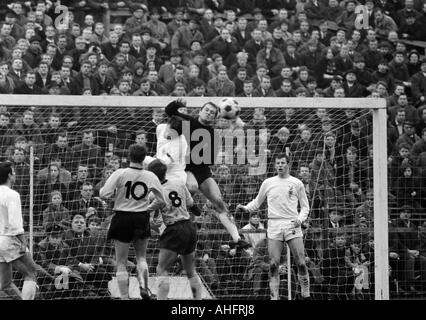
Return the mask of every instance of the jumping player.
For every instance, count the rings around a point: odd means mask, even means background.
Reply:
[[[163,223],[167,226],[160,237],[160,247],[159,260],[157,268],[157,274],[159,280],[157,296],[158,300],[166,300],[169,292],[169,283],[168,270],[175,261],[179,254],[189,282],[194,299],[201,300],[201,281],[198,275],[195,271],[194,259],[197,240],[196,229],[191,220],[187,209],[193,205],[193,200],[183,181],[179,179],[174,179],[170,180],[166,179],[167,166],[162,161],[157,159],[149,164],[148,169],[157,175],[162,184],[163,188],[164,196],[166,200],[166,206],[162,211]]]
[[[199,189],[214,206],[217,212],[216,216],[230,234],[233,240],[233,244],[243,248],[246,248],[250,246],[245,240],[241,239],[237,228],[230,220],[228,216],[228,209],[222,198],[220,190],[216,182],[212,177],[210,166],[214,164],[215,156],[215,145],[216,147],[215,135],[213,126],[218,112],[218,107],[210,101],[203,105],[197,117],[193,117],[179,112],[178,109],[186,106],[182,100],[175,100],[168,104],[165,109],[165,113],[170,117],[177,116],[183,120],[184,135],[186,134],[185,130],[188,129],[190,150],[189,163],[186,164],[186,172],[187,176],[186,185],[192,195]],[[195,154],[199,149],[201,149],[199,154]]]
[[[104,198],[111,198],[115,196],[114,207],[115,214],[111,221],[110,227],[108,231],[108,238],[115,240],[115,248],[117,264],[117,271],[116,275],[120,294],[123,300],[127,300],[129,297],[128,287],[129,279],[128,273],[126,268],[130,242],[132,242],[135,249],[137,264],[138,278],[142,298],[148,300],[155,299],[148,287],[148,265],[146,261],[146,251],[149,238],[151,234],[150,229],[150,212],[157,210],[164,206],[165,202],[160,182],[155,174],[143,169],[143,162],[146,155],[146,147],[139,145],[132,145],[129,149],[130,166],[128,168],[118,169],[109,177],[104,186],[100,191],[100,196]],[[150,204],[148,195],[151,191],[156,199]]]
[[[0,164],[0,289],[13,299],[34,300],[37,290],[36,277],[37,267],[31,256],[24,239],[24,231],[20,195],[11,188],[16,179],[14,170],[11,163],[4,162]],[[24,281],[22,291],[22,295],[12,280],[12,268],[14,268],[24,275]]]
[[[261,186],[257,197],[245,206],[238,204],[236,209],[246,212],[256,212],[267,198],[268,210],[268,226],[267,230],[268,244],[268,248],[270,260],[270,282],[271,300],[279,300],[279,272],[280,259],[285,241],[289,245],[292,254],[295,258],[298,271],[298,278],[301,288],[301,294],[303,298],[310,298],[308,270],[305,261],[305,254],[301,224],[307,219],[309,212],[309,205],[304,186],[302,182],[289,174],[290,167],[289,158],[285,153],[275,158],[275,168],[278,174],[277,176],[266,179]],[[298,204],[300,204],[300,213],[297,212]]]

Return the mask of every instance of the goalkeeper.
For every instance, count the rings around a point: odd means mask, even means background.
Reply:
[[[257,211],[266,199],[268,204],[268,226],[267,230],[268,242],[268,248],[270,260],[270,282],[271,300],[279,300],[279,271],[280,259],[284,244],[284,242],[287,242],[296,261],[298,272],[298,278],[301,288],[301,294],[303,298],[310,298],[308,270],[305,261],[305,254],[301,224],[307,219],[309,212],[309,205],[304,186],[302,182],[289,174],[290,166],[289,157],[285,154],[275,156],[275,168],[278,175],[267,179],[262,183],[257,197],[245,206],[238,204],[236,209],[246,212],[252,212]],[[297,212],[298,204],[300,204],[300,213]]]
[[[188,190],[193,194],[199,189],[214,206],[218,213],[216,216],[230,234],[233,240],[232,245],[247,249],[250,245],[245,240],[241,239],[237,228],[231,221],[228,216],[228,210],[222,198],[219,187],[213,177],[209,166],[214,164],[215,148],[216,145],[214,127],[215,120],[218,113],[218,106],[211,102],[208,102],[201,107],[198,117],[193,117],[179,112],[178,109],[186,106],[183,100],[178,99],[168,104],[165,109],[165,113],[170,117],[178,117],[184,120],[181,125],[189,125],[189,138],[188,136],[190,153],[189,162],[186,166],[186,172],[187,176],[186,183]],[[203,146],[202,153],[197,154],[197,157],[193,154],[201,145]],[[199,139],[192,139],[197,136]],[[185,130],[181,130],[185,133]]]

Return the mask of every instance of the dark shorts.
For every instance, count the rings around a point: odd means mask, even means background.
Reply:
[[[120,241],[125,243],[129,243],[134,241],[138,239],[146,239],[151,236],[150,221],[150,217],[149,213],[145,212],[128,212],[116,211],[114,217],[112,218],[110,226],[107,235],[108,239],[112,239]]]
[[[194,176],[199,186],[206,180],[211,177],[212,177],[212,174],[209,166],[201,165],[203,166],[187,166],[185,170],[191,172]]]
[[[182,255],[187,255],[195,251],[197,240],[197,236],[196,229],[193,223],[189,220],[182,220],[184,221],[179,221],[172,225],[166,227],[166,228],[160,237],[160,248],[167,249]]]

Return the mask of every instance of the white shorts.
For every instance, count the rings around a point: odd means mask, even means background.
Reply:
[[[296,228],[290,225],[287,220],[277,219],[269,219],[268,224],[267,233],[268,239],[282,241],[288,241],[294,238],[303,237],[303,234],[300,226]]]
[[[19,258],[29,251],[26,245],[23,234],[16,236],[0,236],[0,262],[4,262],[9,263]]]
[[[172,171],[166,173],[166,179],[169,180],[178,180],[182,181],[184,185],[186,185],[187,179],[187,173],[184,171]]]

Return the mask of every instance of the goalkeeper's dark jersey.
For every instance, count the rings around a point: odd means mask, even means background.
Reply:
[[[204,125],[199,122],[198,117],[194,117],[184,114],[178,112],[179,105],[175,104],[171,104],[166,107],[165,112],[169,116],[176,115],[189,122],[189,131],[187,130],[188,126],[183,125],[183,133],[186,137],[189,148],[189,162],[187,158],[186,170],[207,166],[214,165],[220,141],[219,135],[215,136],[215,131],[213,127]]]

